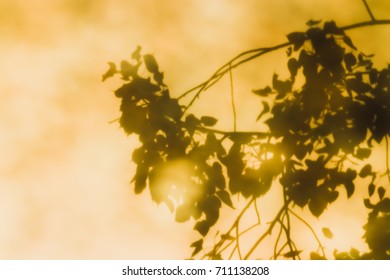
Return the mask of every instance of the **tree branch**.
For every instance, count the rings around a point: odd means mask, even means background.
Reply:
[[[265,138],[271,136],[271,134],[266,132],[250,131],[226,131],[209,128],[201,126],[198,126],[197,129],[199,131],[208,133],[206,132],[209,132],[224,135],[225,137],[238,136],[254,136],[260,139],[261,138]]]
[[[236,132],[237,126],[236,110],[235,105],[234,95],[233,78],[232,74],[232,70],[230,67],[229,72],[230,81],[231,95],[231,99],[233,115],[233,128],[234,132]]]
[[[317,235],[312,227],[302,218],[297,214],[291,210],[290,211],[291,215],[292,214],[298,219],[306,225],[312,233],[315,238],[316,239],[321,250],[324,258],[325,256],[326,258],[324,248]]]
[[[247,260],[257,247],[267,236],[267,235],[271,234],[273,229],[275,225],[279,220],[281,216],[284,212],[285,210],[285,206],[283,205],[274,219],[271,223],[269,227],[263,234],[254,244],[250,249],[246,255],[244,256],[244,260]],[[290,198],[287,202],[289,205],[291,201],[291,199]]]
[[[366,0],[363,0],[364,5],[372,21],[376,21],[376,20],[372,12],[371,11],[370,7],[368,5]]]
[[[177,98],[180,99],[195,91],[197,92],[190,101],[186,107],[184,112],[191,106],[200,95],[204,91],[213,85],[221,79],[226,73],[235,68],[243,64],[256,58],[276,50],[292,45],[291,41],[270,47],[266,48],[258,48],[246,51],[239,54],[223,65],[207,80],[205,82],[201,83],[185,92]],[[364,27],[378,25],[390,25],[390,20],[377,20],[373,20],[367,21],[345,26],[340,28],[343,31]]]

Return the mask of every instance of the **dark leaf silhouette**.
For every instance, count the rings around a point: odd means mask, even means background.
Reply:
[[[216,118],[208,116],[202,116],[200,119],[200,121],[203,125],[208,126],[214,126],[216,124],[218,120]]]
[[[344,43],[346,44],[351,48],[355,50],[357,50],[357,49],[352,42],[351,38],[349,36],[345,35],[344,34],[343,39]]]
[[[323,256],[322,256],[315,252],[311,252],[310,255],[310,259],[313,260],[325,260],[327,259]]]
[[[309,27],[320,24],[321,22],[321,20],[312,20],[312,19],[308,21],[307,20],[306,25],[308,25]]]
[[[297,60],[298,59],[292,58],[290,60],[289,58],[288,64],[288,68],[292,79],[294,79],[297,74],[298,69],[300,65],[299,64]]]
[[[204,220],[201,221],[196,223],[194,229],[199,232],[202,236],[205,236],[208,232],[210,228],[210,223],[208,221]]]
[[[196,241],[191,244],[190,247],[194,248],[194,251],[193,251],[191,256],[193,257],[194,256],[200,252],[203,248],[203,239],[200,239]]]
[[[264,97],[270,95],[268,94],[272,93],[272,89],[268,86],[262,89],[252,90],[253,93],[257,95],[262,96]]]
[[[150,72],[155,74],[159,72],[159,68],[156,60],[153,55],[147,54],[146,53],[143,57],[145,64],[146,69]]]
[[[139,46],[137,46],[136,50],[131,54],[131,58],[137,61],[140,61],[141,57],[141,52],[142,48]]]
[[[287,35],[288,42],[272,48],[261,48],[242,53],[219,69],[209,80],[180,95],[171,95],[155,57],[150,54],[142,55],[139,45],[131,55],[131,61],[121,60],[119,71],[111,61],[109,70],[102,76],[103,81],[115,74],[125,81],[114,93],[120,100],[120,114],[119,123],[127,135],[136,135],[140,145],[132,152],[132,160],[137,165],[132,183],[137,194],[149,188],[152,200],[158,204],[163,203],[174,213],[177,222],[190,221],[202,238],[192,243],[194,256],[203,250],[203,258],[218,259],[225,257],[227,248],[232,248],[231,257],[239,247],[238,240],[246,231],[250,231],[260,224],[261,211],[257,204],[270,193],[282,193],[283,206],[273,220],[262,225],[267,228],[259,240],[266,236],[280,234],[274,248],[274,258],[300,258],[301,251],[297,250],[291,233],[295,224],[289,222],[294,206],[299,206],[307,214],[318,218],[341,197],[340,192],[345,188],[347,198],[352,199],[356,190],[368,180],[368,197],[363,200],[368,214],[363,237],[370,251],[363,254],[352,248],[349,252],[334,251],[335,259],[389,259],[390,235],[387,230],[390,224],[390,202],[384,187],[379,187],[387,174],[382,172],[388,165],[377,164],[375,173],[369,161],[377,142],[378,146],[386,144],[390,135],[389,109],[390,67],[376,69],[370,56],[357,51],[356,47],[345,31],[367,25],[377,25],[376,21],[339,28],[334,21],[325,22],[322,29],[319,21],[311,20],[306,23],[309,27],[306,32],[293,32]],[[199,96],[232,69],[256,57],[286,46],[287,58],[285,68],[289,74],[286,79],[277,73],[272,74],[272,85],[251,91],[261,97],[257,117],[258,131],[238,131],[234,125],[234,129],[221,130],[212,128],[219,121],[213,116],[200,116],[191,106],[197,101]],[[203,245],[210,231],[220,220],[220,216],[227,207],[234,208],[237,198],[249,201],[226,233],[214,235],[213,245]],[[256,224],[246,229],[240,225],[241,219],[249,211],[256,211]],[[310,259],[327,259],[320,240],[313,232],[319,244],[317,251],[310,253]],[[333,234],[329,228],[323,227],[322,232],[327,239],[333,239]],[[247,253],[246,258],[256,250],[257,242]],[[138,72],[140,65],[147,70]],[[376,191],[379,197],[372,196]]]
[[[301,48],[301,47],[304,43],[306,39],[306,36],[304,32],[295,32],[288,34],[287,37],[290,43],[292,43],[294,46],[294,51],[296,51]]]
[[[102,81],[104,81],[108,78],[112,77],[115,73],[117,73],[116,65],[112,62],[108,62],[109,66],[109,68],[106,73],[102,75]]]
[[[282,255],[286,258],[293,258],[299,255],[302,251],[300,250],[293,250],[295,251],[290,251]]]
[[[372,168],[371,164],[367,164],[360,170],[359,175],[362,178],[364,178],[372,174]]]
[[[332,239],[333,238],[333,234],[331,230],[329,228],[325,227],[321,229],[323,230],[322,231],[325,237],[329,239]]]
[[[376,186],[372,183],[370,183],[368,187],[368,193],[370,197],[374,194]]]
[[[377,191],[380,201],[381,200],[384,198],[385,190],[383,187],[379,187]]]

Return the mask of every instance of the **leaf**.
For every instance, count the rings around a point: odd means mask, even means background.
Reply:
[[[290,251],[282,255],[286,258],[293,258],[299,255],[302,251],[303,250],[293,250],[291,251]]]
[[[203,125],[208,126],[214,126],[217,122],[218,120],[216,118],[208,116],[202,116],[200,120]]]
[[[227,191],[223,190],[221,190],[216,192],[217,195],[221,200],[223,202],[230,207],[234,209],[234,208],[230,195]]]
[[[306,25],[310,27],[314,26],[315,25],[319,25],[317,24],[321,23],[322,20],[314,20],[310,19],[310,20],[306,22]]]
[[[376,186],[372,183],[370,183],[368,187],[368,193],[370,197],[372,196],[375,191]]]
[[[139,46],[137,46],[136,50],[131,54],[131,58],[136,60],[139,61],[141,57],[140,54],[142,48]]]
[[[221,239],[228,240],[232,241],[236,239],[232,236],[228,234],[222,234],[221,237]]]
[[[178,206],[176,210],[175,219],[176,222],[181,223],[185,222],[189,220],[192,214],[192,208],[190,205],[186,204],[182,204]]]
[[[146,185],[146,181],[148,177],[149,173],[149,168],[143,164],[138,164],[137,166],[136,173],[132,181],[135,181],[135,186],[134,190],[136,194],[138,194],[142,192],[145,189]]]
[[[292,47],[288,47],[288,48],[286,52],[287,56],[290,57],[292,53]]]
[[[195,230],[199,232],[202,236],[206,236],[210,228],[210,225],[208,221],[204,220],[197,222],[194,227]]]
[[[146,69],[151,73],[157,73],[159,72],[159,68],[156,60],[153,55],[149,54],[145,54],[143,57]]]
[[[359,251],[356,249],[352,247],[349,253],[351,257],[353,257],[355,259],[359,259],[360,255]]]
[[[299,64],[296,58],[290,58],[288,62],[288,68],[292,79],[294,79],[297,74],[297,72],[299,68],[300,65]]]
[[[121,69],[120,71],[122,75],[122,79],[127,80],[130,76],[133,77],[137,75],[137,72],[139,64],[137,65],[130,64],[128,61],[124,60],[122,60],[121,63]]]
[[[326,258],[322,256],[315,252],[311,252],[310,255],[310,259],[313,260],[326,260]]]
[[[262,116],[270,111],[270,107],[268,103],[266,101],[262,101],[263,109],[259,115],[257,116],[256,121],[260,120],[260,119]]]
[[[191,245],[189,246],[194,248],[194,250],[191,256],[192,257],[196,255],[198,253],[203,249],[203,239],[200,239],[196,241],[191,244]]]
[[[339,35],[343,35],[344,33],[344,31],[340,28],[337,27],[335,22],[333,21],[328,21],[330,22],[325,22],[324,27],[324,31],[327,33]]]
[[[373,203],[372,205],[369,199],[367,198],[368,199],[364,199],[364,204],[367,209],[373,209],[374,207]]]
[[[367,148],[358,148],[356,152],[355,157],[358,157],[356,158],[363,160],[361,159],[365,159],[368,158],[371,154],[371,149]]]
[[[327,202],[323,196],[322,198],[320,194],[316,194],[310,199],[309,204],[309,209],[312,214],[316,217],[318,217],[322,214],[325,209],[327,205]]]
[[[382,186],[378,188],[377,192],[380,200],[382,200],[384,196],[385,192],[385,190]]]
[[[108,62],[109,66],[109,68],[106,72],[106,73],[102,75],[102,81],[104,81],[108,78],[112,77],[115,73],[117,73],[116,65],[112,62]]]
[[[385,198],[378,203],[375,207],[375,209],[381,212],[386,213],[390,213],[390,198],[387,197]]]
[[[294,51],[296,51],[304,44],[306,37],[305,33],[303,32],[293,32],[289,34],[288,33],[287,37],[290,43],[292,43],[294,46]]]
[[[345,53],[344,59],[345,65],[346,63],[346,67],[351,73],[352,69],[352,65],[353,67],[357,62],[356,58],[355,57],[352,53],[347,53],[346,55]]]
[[[323,230],[322,231],[325,237],[329,239],[332,239],[334,236],[332,232],[329,228],[325,227],[321,229]]]
[[[163,82],[164,77],[164,73],[162,72],[155,72],[153,75],[154,80],[160,85],[166,85]]]
[[[359,173],[359,176],[362,178],[364,178],[372,174],[372,168],[371,164],[366,164],[361,170]]]
[[[346,187],[345,188],[347,193],[347,198],[350,198],[354,192],[355,188],[355,186],[353,182],[351,181],[347,181],[342,184]]]
[[[292,81],[288,80],[284,81],[278,79],[278,75],[275,73],[274,72],[273,79],[273,88],[279,93],[277,97],[276,97],[277,99],[284,98],[286,94],[292,90]]]
[[[272,89],[268,86],[262,89],[252,90],[253,93],[260,96],[264,97],[268,96],[269,93],[272,93]]]
[[[350,47],[351,48],[355,50],[357,50],[357,49],[352,42],[351,38],[349,36],[345,35],[344,34],[343,39],[344,43]]]

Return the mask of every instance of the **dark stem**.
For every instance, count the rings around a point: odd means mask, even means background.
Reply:
[[[369,15],[372,20],[372,21],[376,21],[376,20],[372,12],[371,11],[370,7],[368,5],[366,0],[363,0],[364,5]]]
[[[283,205],[274,219],[270,224],[270,225],[266,231],[263,234],[253,245],[248,252],[244,257],[244,260],[247,260],[257,247],[267,236],[271,234],[273,229],[275,225],[279,220],[285,209],[285,205]],[[291,203],[291,199],[290,198],[287,202],[287,204],[289,204]]]
[[[261,138],[265,138],[271,135],[272,134],[264,132],[248,131],[235,131],[237,132],[219,130],[205,127],[201,126],[198,126],[197,129],[198,131],[203,132],[209,132],[224,135],[226,139],[228,137],[241,135],[242,136],[253,136],[260,139]]]
[[[235,105],[234,94],[233,79],[232,74],[232,70],[230,67],[229,73],[230,81],[231,95],[231,99],[233,115],[233,128],[234,132],[236,132],[237,126],[236,110]]]

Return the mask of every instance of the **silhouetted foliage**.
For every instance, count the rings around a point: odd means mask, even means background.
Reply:
[[[164,81],[164,75],[153,55],[147,54],[142,55],[140,46],[132,53],[130,62],[123,60],[118,67],[110,61],[108,71],[103,76],[103,80],[117,74],[126,82],[114,92],[121,101],[120,125],[128,135],[138,135],[141,146],[133,151],[132,158],[137,166],[133,180],[135,193],[140,193],[148,187],[152,198],[156,203],[165,203],[174,214],[177,222],[194,221],[194,230],[200,233],[201,238],[190,245],[194,248],[192,256],[204,252],[203,258],[218,259],[229,244],[237,250],[240,258],[248,259],[254,250],[276,225],[280,225],[280,233],[275,245],[274,259],[280,257],[298,259],[302,251],[297,249],[290,235],[290,216],[305,221],[292,211],[294,207],[304,208],[317,218],[344,192],[348,198],[353,196],[358,178],[369,178],[368,196],[363,202],[369,212],[364,237],[371,251],[363,254],[352,248],[350,252],[334,252],[335,259],[390,259],[390,198],[386,196],[386,187],[377,185],[382,175],[368,162],[361,168],[353,162],[365,163],[370,159],[372,149],[385,141],[387,157],[385,176],[390,180],[388,157],[388,139],[390,135],[390,68],[376,69],[370,57],[359,51],[344,30],[365,24],[339,28],[334,21],[325,22],[321,28],[319,20],[306,22],[309,27],[306,32],[294,32],[287,35],[288,43],[271,48],[252,50],[253,56],[246,60],[240,55],[221,68],[209,80],[178,97],[173,97]],[[225,131],[214,129],[218,120],[211,116],[197,116],[187,110],[198,96],[232,68],[263,54],[283,47],[287,49],[287,67],[290,75],[286,80],[274,73],[271,84],[252,91],[261,98],[261,110],[256,120],[267,125],[268,130],[263,132]],[[240,251],[238,225],[241,217],[251,204],[256,207],[256,200],[271,189],[282,187],[284,204],[267,230],[243,257]],[[232,195],[240,195],[248,200],[247,206],[241,211],[230,230],[218,235],[219,240],[209,252],[203,248],[204,238],[219,219],[220,211],[223,206],[234,208]],[[310,253],[310,259],[326,259],[324,251],[319,241],[318,251]],[[182,176],[171,176],[174,164],[185,166],[186,170]],[[328,228],[323,228],[323,235],[331,240],[334,233]],[[184,105],[183,98],[191,93],[195,94],[190,103]],[[143,67],[150,73],[144,77],[140,75],[139,67]],[[287,239],[281,247],[278,243],[283,232]],[[257,154],[248,152],[255,146]],[[372,25],[379,22],[374,20],[365,25]]]

